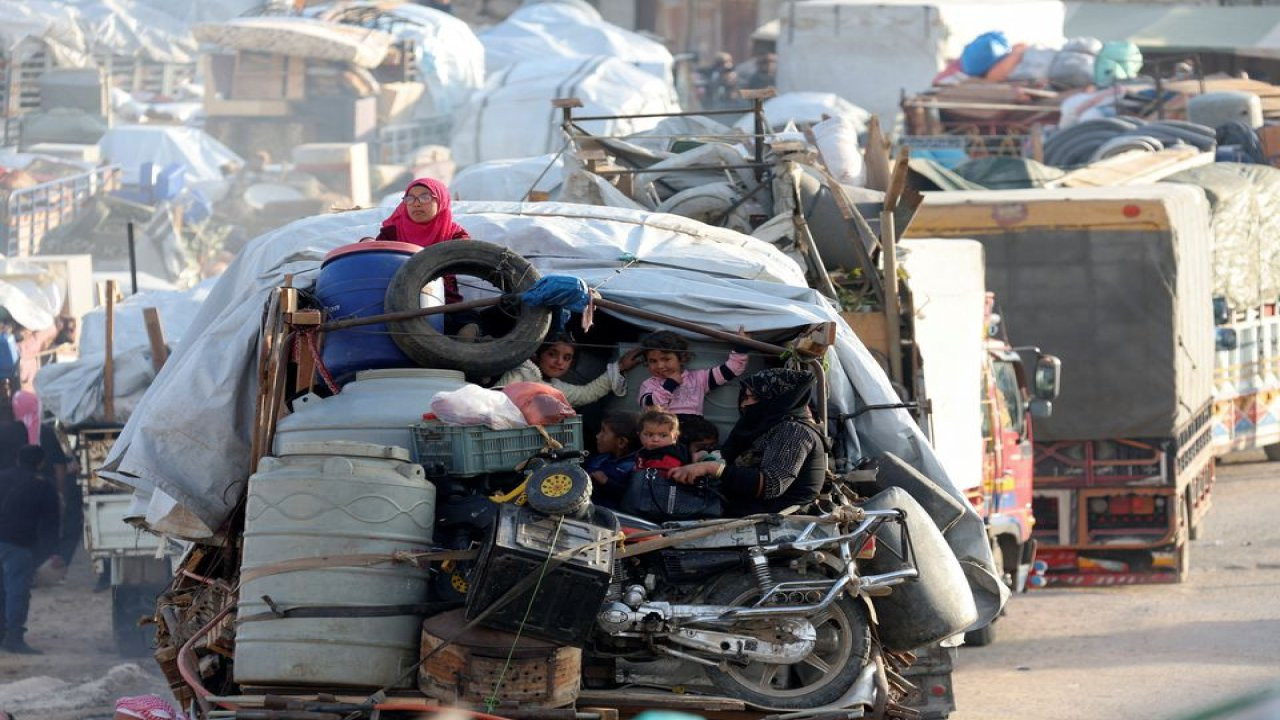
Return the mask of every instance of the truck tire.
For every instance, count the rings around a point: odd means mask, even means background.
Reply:
[[[395,343],[409,358],[423,367],[460,370],[475,376],[491,376],[501,374],[531,357],[542,342],[550,326],[551,314],[548,308],[521,304],[513,328],[501,337],[464,342],[436,331],[425,316],[386,323]],[[506,293],[518,293],[530,289],[541,276],[526,259],[506,248],[486,242],[466,240],[434,245],[415,253],[397,272],[388,286],[384,300],[384,307],[388,313],[417,309],[420,305],[420,290],[432,280],[447,275],[465,275],[483,279]]]
[[[139,626],[139,620],[144,617],[153,615],[155,611],[156,596],[165,588],[152,585],[120,585],[112,587],[112,631],[118,654],[125,657],[137,657],[149,654],[154,646],[154,625]]]

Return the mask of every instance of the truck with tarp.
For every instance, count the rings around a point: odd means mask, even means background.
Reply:
[[[881,718],[911,689],[898,672],[911,662],[910,651],[994,618],[1008,594],[994,576],[984,526],[903,408],[885,375],[831,306],[806,284],[801,270],[779,250],[747,236],[669,215],[564,204],[459,203],[454,216],[476,240],[443,243],[419,252],[382,243],[350,246],[383,216],[375,209],[308,218],[261,237],[247,246],[215,287],[112,449],[101,473],[136,489],[135,522],[193,543],[169,589],[159,597],[157,659],[184,703],[206,716],[269,717],[260,711],[341,712],[347,718],[422,709],[434,700],[513,717],[567,717],[565,709],[667,707],[706,713],[828,709]],[[831,440],[832,490],[809,515],[656,524],[625,518],[626,539],[580,503],[575,461],[590,413],[545,428],[562,448],[536,438],[532,445],[484,444],[495,430],[422,419],[444,391],[491,392],[467,381],[534,353],[554,316],[532,293],[540,275],[590,289],[583,305],[569,303],[571,327],[592,307],[595,324],[581,331],[579,373],[592,377],[614,351],[632,348],[639,333],[665,326],[685,332],[698,359],[719,357],[737,342],[752,348],[748,371],[791,360],[813,370],[820,386],[816,411]],[[418,296],[425,283],[444,273],[488,282],[500,292],[463,292],[465,308],[495,307],[513,326],[469,346],[430,329]],[[394,255],[381,306],[353,296],[328,300],[322,281],[338,261],[375,266],[374,253]],[[340,345],[390,342],[410,359],[379,368],[338,367],[326,354]],[[461,498],[499,514],[491,534],[474,544],[466,532],[468,512],[439,512]],[[734,419],[734,387],[723,387],[707,398],[706,417],[724,431]],[[512,480],[523,481],[527,507],[496,507],[487,495]],[[842,487],[892,486],[890,495],[857,507],[844,505]],[[853,594],[873,603],[880,631],[864,636]],[[740,637],[743,626],[776,624],[786,631],[765,644]],[[626,395],[608,400],[604,409],[634,407],[639,368]],[[899,601],[946,588],[948,595],[908,609]],[[927,521],[904,536],[885,526],[907,517]],[[728,576],[767,584],[765,591],[719,583]],[[512,452],[538,461],[514,474]],[[450,598],[467,606],[450,616],[437,602]],[[819,566],[846,567],[846,579],[828,577]],[[875,550],[862,541],[875,526]],[[525,628],[533,645],[510,634]],[[369,287],[339,282],[357,295]],[[513,608],[487,609],[526,596]]]
[[[1174,184],[1095,189],[930,193],[909,232],[917,236],[975,239],[985,247],[988,288],[994,291],[1014,345],[1033,344],[1060,356],[1068,368],[1068,389],[1055,404],[1052,416],[1037,423],[1034,450],[1033,532],[1051,584],[1096,585],[1180,581],[1189,569],[1189,540],[1207,513],[1214,476],[1212,432],[1214,339],[1211,272],[1213,241],[1207,201],[1200,190]]]

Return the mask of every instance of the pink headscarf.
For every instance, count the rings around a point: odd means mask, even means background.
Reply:
[[[394,227],[396,231],[396,241],[411,243],[424,248],[461,235],[466,237],[466,231],[452,220],[451,201],[447,187],[441,182],[432,178],[419,178],[411,183],[406,189],[405,194],[416,185],[427,188],[437,203],[437,213],[431,220],[425,223],[416,222],[411,218],[403,201],[398,205],[393,213],[382,223],[382,227]]]
[[[21,422],[26,426],[29,444],[39,444],[41,409],[41,402],[35,393],[25,390],[20,390],[13,395],[11,402],[13,412],[15,419]]]

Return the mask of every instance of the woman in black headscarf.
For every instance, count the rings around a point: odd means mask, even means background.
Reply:
[[[670,477],[680,483],[691,484],[703,477],[718,478],[726,501],[726,515],[733,516],[777,512],[792,505],[804,506],[813,501],[821,489],[827,470],[827,449],[823,434],[813,420],[809,407],[815,379],[811,372],[799,370],[767,369],[742,378],[740,382],[740,416],[723,447],[723,461],[704,461],[673,469]]]

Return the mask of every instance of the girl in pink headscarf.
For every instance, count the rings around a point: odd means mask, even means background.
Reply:
[[[395,211],[383,222],[376,240],[405,242],[423,247],[454,239],[469,239],[469,235],[465,229],[453,221],[450,196],[445,184],[432,178],[418,178],[410,184]],[[458,288],[456,276],[445,276],[445,302],[450,303],[461,302],[462,298]]]

